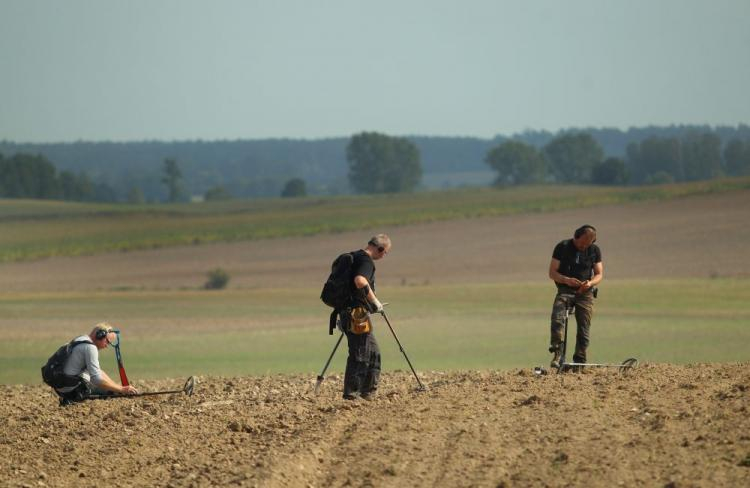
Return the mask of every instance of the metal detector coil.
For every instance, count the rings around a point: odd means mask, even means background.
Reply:
[[[191,376],[186,380],[184,387],[183,388],[183,392],[188,396],[192,396],[194,390],[195,382],[194,378],[195,377]]]
[[[557,373],[563,373],[567,371],[574,371],[586,367],[601,367],[618,368],[621,373],[627,373],[638,365],[638,360],[635,358],[629,358],[625,360],[620,364],[586,363],[570,362],[566,362],[567,343],[568,333],[568,324],[570,315],[574,313],[574,307],[569,305],[566,309],[566,312],[564,322],[564,339],[562,345],[562,352],[559,366],[557,369]]]

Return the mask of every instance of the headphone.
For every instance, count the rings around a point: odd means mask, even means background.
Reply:
[[[107,328],[109,329],[97,329],[95,336],[96,339],[99,340],[106,338],[109,333],[112,332],[112,328]]]
[[[374,240],[370,240],[368,243],[368,245],[372,245],[372,246],[377,248],[377,249],[380,253],[384,252],[385,248],[384,247],[377,244]]]
[[[596,229],[594,226],[587,224],[584,225],[575,230],[574,234],[574,238],[578,239],[579,238],[589,229],[594,232],[594,239],[592,243],[596,242]]]

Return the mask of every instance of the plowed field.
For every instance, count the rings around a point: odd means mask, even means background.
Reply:
[[[62,409],[57,406],[49,390],[41,386],[1,386],[0,486],[326,486],[750,486],[750,364],[704,364],[684,366],[642,365],[626,375],[607,370],[536,377],[532,371],[421,373],[428,391],[416,393],[414,377],[404,372],[385,373],[378,396],[374,400],[349,402],[339,398],[341,378],[327,377],[317,397],[313,395],[314,378],[307,376],[238,377],[234,378],[198,377],[195,394],[85,402]],[[182,380],[164,380],[140,384],[143,390],[180,387]]]

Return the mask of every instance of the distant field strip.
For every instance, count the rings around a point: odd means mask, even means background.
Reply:
[[[318,299],[318,289],[290,288],[276,289],[229,290],[214,292],[194,290],[126,291],[86,293],[0,294],[0,384],[40,382],[39,368],[56,347],[102,320],[109,320],[123,329],[123,354],[130,379],[180,377],[192,374],[234,375],[302,372],[312,374],[320,371],[337,338],[327,333],[329,311]],[[416,369],[433,370],[527,368],[548,363],[549,320],[554,291],[551,282],[534,283],[408,286],[383,286],[379,293],[391,302],[387,309],[391,322]],[[686,280],[606,280],[597,303],[592,328],[591,361],[618,362],[632,356],[642,361],[680,363],[750,361],[750,310],[747,306],[750,289],[749,279]],[[375,317],[375,333],[381,347],[385,370],[409,369],[384,321]],[[330,370],[340,373],[345,365],[346,347],[340,348]],[[102,352],[104,369],[116,376],[112,351]]]
[[[311,235],[369,228],[456,219],[552,211],[649,200],[663,200],[693,195],[750,189],[750,177],[683,184],[626,188],[583,186],[540,186],[501,189],[481,188],[450,191],[374,196],[248,200],[210,203],[169,205],[88,204],[48,201],[0,200],[0,262],[22,261],[55,256],[70,256],[195,244]]]

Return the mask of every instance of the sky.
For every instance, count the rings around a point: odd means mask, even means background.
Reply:
[[[295,138],[346,137],[365,130],[397,135],[493,137],[533,130],[597,127],[620,128],[678,124],[738,125],[750,123],[750,0],[455,0],[318,0],[160,1],[0,0],[0,141],[37,142]]]

